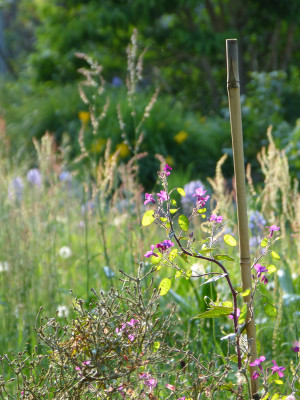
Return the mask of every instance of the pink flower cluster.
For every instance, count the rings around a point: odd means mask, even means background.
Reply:
[[[122,333],[125,331],[126,333],[130,333],[128,335],[129,340],[132,342],[134,341],[135,337],[135,335],[130,332],[130,328],[134,328],[137,323],[139,323],[139,321],[135,319],[131,319],[130,321],[122,324],[121,328],[116,328],[116,333]]]
[[[205,190],[201,187],[196,189],[196,193],[192,196],[194,197],[197,196],[197,204],[200,208],[204,206],[207,201],[210,197],[211,196],[206,195],[205,197],[205,192],[206,194],[207,190]]]
[[[251,379],[255,380],[256,379],[263,374],[263,369],[261,364],[266,360],[265,356],[261,356],[253,362],[248,364],[253,367],[258,366],[258,368],[261,370],[259,371],[255,371],[252,375]],[[283,372],[285,369],[286,368],[282,366],[278,366],[274,359],[272,362],[274,365],[272,368],[271,366],[272,374],[278,373],[278,375],[281,379],[284,375]]]
[[[261,281],[262,283],[266,284],[268,283],[268,279],[267,279],[266,275],[262,275],[263,272],[268,272],[268,269],[260,264],[256,264],[255,263],[254,268],[257,272],[257,277],[260,278],[261,276]]]
[[[151,245],[151,250],[144,254],[144,256],[148,258],[152,256],[154,256],[158,257],[158,254],[155,253],[154,250],[156,247],[158,249],[160,253],[163,253],[170,248],[174,246],[174,243],[169,240],[164,240],[164,241],[159,243],[155,245]]]

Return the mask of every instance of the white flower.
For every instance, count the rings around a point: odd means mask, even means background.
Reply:
[[[293,271],[292,275],[291,275],[293,280],[297,279],[298,278],[298,274],[294,272]]]
[[[284,270],[281,269],[277,271],[278,276],[281,277],[284,275]]]
[[[0,262],[0,272],[8,271],[10,266],[9,267],[9,263],[6,261],[2,262]]]
[[[67,318],[69,313],[68,308],[64,305],[59,305],[57,308],[58,317],[65,317]]]
[[[66,259],[70,257],[71,257],[72,253],[71,249],[69,247],[65,246],[63,246],[59,251],[59,253],[60,257]]]
[[[191,280],[192,279],[198,279],[199,275],[203,275],[205,272],[205,270],[202,264],[196,263],[191,266],[192,274]]]

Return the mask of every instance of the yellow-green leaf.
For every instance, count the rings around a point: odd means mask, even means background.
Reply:
[[[276,393],[272,396],[271,400],[276,400],[280,398],[280,394],[278,393]]]
[[[242,293],[241,292],[241,296],[246,297],[250,294],[251,290],[249,289],[248,289]]]
[[[190,278],[192,275],[193,271],[191,269],[187,271],[185,275],[186,280],[190,279]]]
[[[182,274],[184,272],[181,268],[181,270],[177,270],[175,274],[175,279],[179,278]]]
[[[277,309],[271,304],[269,303],[264,306],[264,310],[267,315],[273,317],[277,316]]]
[[[171,199],[171,204],[176,207],[177,205],[177,203],[175,199]]]
[[[244,323],[246,319],[247,313],[247,305],[248,304],[244,303],[242,308],[241,311],[240,315],[238,319],[238,322],[240,325]]]
[[[208,210],[206,208],[203,208],[196,211],[200,214],[206,213],[205,212]]]
[[[275,380],[274,379],[274,383],[279,384],[277,385],[282,385],[283,383],[283,381],[279,379]]]
[[[152,255],[150,259],[150,262],[155,265],[156,264],[158,264],[161,260],[162,256],[161,253],[158,253],[157,256]]]
[[[222,303],[222,306],[227,307],[233,307],[233,305],[231,301],[226,301]]]
[[[269,393],[268,393],[260,400],[267,400],[269,397]]]
[[[261,241],[261,247],[266,247],[268,244],[268,240],[269,239],[265,238]]]
[[[157,352],[160,347],[160,342],[154,342],[153,345],[153,352]]]
[[[189,227],[189,222],[188,218],[184,215],[180,215],[178,219],[178,222],[180,227],[183,231],[187,231]]]
[[[157,265],[159,266],[156,266],[156,271],[159,271],[160,270],[162,266],[161,265]]]
[[[161,222],[167,222],[168,221],[167,218],[163,217],[160,217]]]
[[[174,209],[170,209],[170,213],[173,214],[174,214],[180,209],[178,208]]]
[[[169,257],[168,257],[171,262],[173,262],[173,261],[177,256],[177,251],[178,253],[177,249],[173,249],[169,254]]]
[[[276,266],[272,264],[268,266],[267,269],[269,274],[273,273],[278,269],[275,267]]]
[[[185,196],[186,195],[184,190],[181,188],[177,188],[178,193],[182,196]]]
[[[171,279],[167,278],[164,278],[160,283],[159,288],[158,288],[160,296],[166,295],[170,289],[171,287]]]
[[[197,315],[198,316],[193,317],[193,319],[198,318],[213,318],[221,316],[225,316],[230,315],[233,311],[233,307],[214,306],[208,310],[202,313]]]
[[[272,258],[279,260],[280,260],[280,256],[274,251],[271,251],[271,254]]]
[[[235,260],[231,257],[227,255],[216,255],[214,256],[213,256],[215,260],[225,260],[229,261],[233,262],[231,261],[235,262]]]
[[[228,245],[232,247],[235,247],[237,245],[237,241],[236,240],[233,236],[229,234],[225,234],[223,238],[224,242]]]
[[[143,216],[142,220],[142,224],[143,226],[147,226],[154,222],[155,221],[154,212],[156,211],[152,210],[148,210]]]

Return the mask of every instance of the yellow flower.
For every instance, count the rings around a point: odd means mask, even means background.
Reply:
[[[79,111],[78,116],[82,124],[85,125],[89,122],[90,118],[90,113],[87,111]]]
[[[98,140],[92,143],[91,148],[91,152],[96,153],[100,153],[103,148],[104,147],[106,143],[106,139],[103,138],[99,138]]]
[[[128,156],[130,154],[130,150],[127,144],[123,143],[119,143],[121,144],[117,144],[116,148],[117,152],[119,149],[119,153],[120,157],[124,158]]]
[[[188,137],[188,133],[187,132],[182,130],[183,131],[178,132],[174,137],[174,139],[178,144],[182,144],[187,138]]]

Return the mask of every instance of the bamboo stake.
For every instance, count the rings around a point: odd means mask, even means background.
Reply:
[[[242,125],[240,98],[240,86],[239,79],[237,39],[226,39],[227,68],[227,85],[229,104],[230,117],[232,141],[234,168],[236,188],[237,204],[238,229],[239,233],[240,257],[240,263],[243,291],[249,289],[252,291],[251,265],[250,256],[246,194],[243,142]],[[246,321],[246,330],[250,353],[250,361],[257,359],[256,338],[256,333],[253,309],[250,312],[249,305],[251,297],[251,292],[248,296],[244,297],[244,301],[248,304],[248,309]],[[251,379],[251,393],[252,397],[257,398],[258,387],[257,380]],[[250,367],[250,377],[256,369],[256,367]]]

